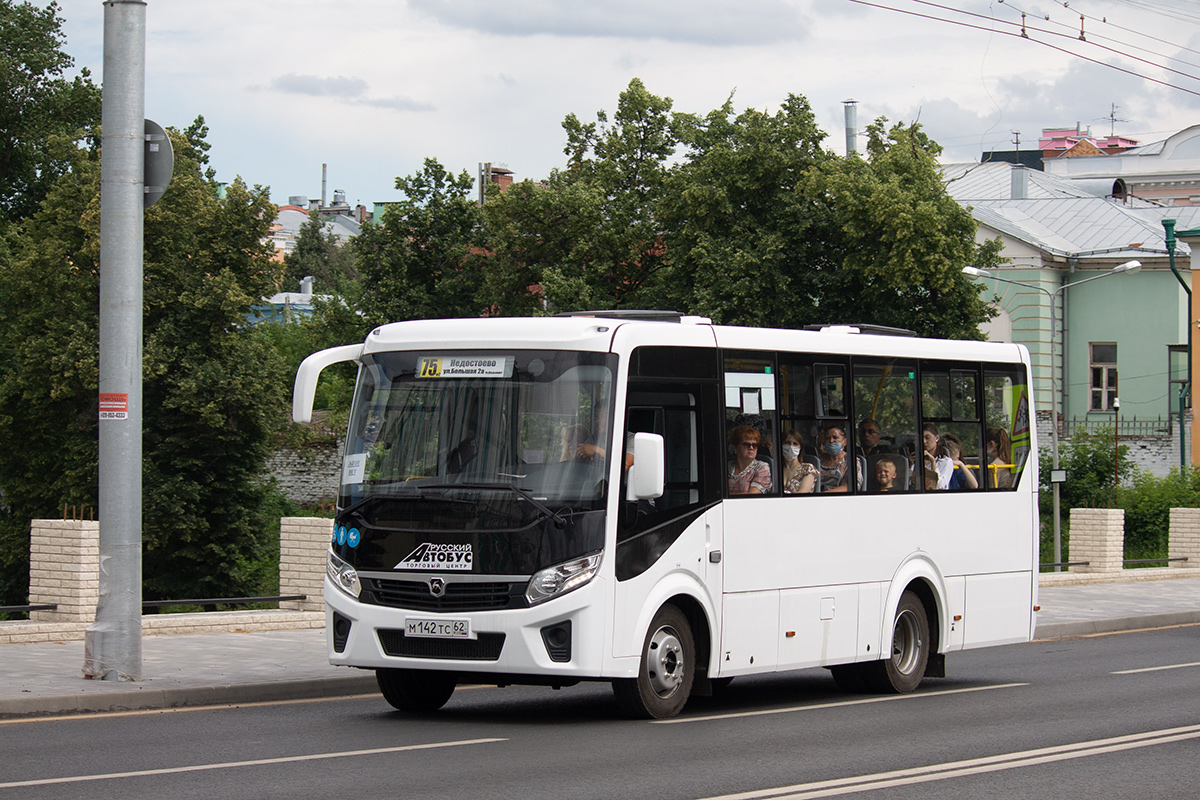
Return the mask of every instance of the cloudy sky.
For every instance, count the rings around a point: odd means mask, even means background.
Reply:
[[[147,0],[147,118],[181,129],[202,113],[210,128],[210,157],[220,179],[269,185],[278,204],[292,195],[321,196],[321,164],[328,164],[328,197],[341,188],[350,204],[396,199],[395,177],[415,172],[427,156],[474,175],[480,161],[506,166],[519,178],[541,178],[564,163],[562,120],[569,112],[589,121],[599,109],[614,110],[619,92],[636,76],[655,94],[671,97],[678,110],[705,114],[733,95],[734,107],[773,110],[791,93],[808,97],[832,151],[845,152],[843,100],[856,99],[860,129],[877,117],[921,123],[953,162],[977,160],[984,149],[1012,149],[1013,131],[1020,131],[1021,148],[1032,150],[1043,127],[1084,125],[1151,143],[1200,121],[1200,60],[1200,7],[1192,0],[1072,0],[1069,4],[1044,0],[873,0],[871,5],[850,0],[267,0]],[[58,0],[67,38],[66,51],[101,78],[104,10],[101,0]]]

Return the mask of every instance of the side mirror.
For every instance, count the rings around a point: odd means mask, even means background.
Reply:
[[[307,423],[311,421],[312,411],[317,383],[321,371],[332,364],[360,359],[363,348],[363,344],[355,344],[326,349],[310,355],[303,361],[298,369],[294,385],[292,419],[298,423]]]
[[[627,474],[627,500],[632,501],[657,498],[663,495],[665,464],[663,436],[657,434],[640,432],[633,435],[633,450],[634,462]]]

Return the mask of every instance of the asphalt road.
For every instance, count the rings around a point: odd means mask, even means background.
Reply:
[[[539,688],[460,688],[443,711],[421,718],[395,713],[378,695],[284,703],[0,721],[0,798],[306,798],[512,798],[520,800],[653,797],[657,800],[698,800],[736,794],[745,800],[853,796],[884,800],[944,798],[1196,798],[1200,790],[1200,625],[1029,644],[950,655],[947,679],[930,680],[913,696],[842,695],[824,669],[734,681],[719,697],[693,701],[678,720],[634,723],[620,718],[608,686],[594,683],[557,691]]]

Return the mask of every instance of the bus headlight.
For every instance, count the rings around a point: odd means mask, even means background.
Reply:
[[[327,575],[338,588],[357,599],[361,593],[362,587],[356,569],[330,551],[328,555],[327,566]]]
[[[527,588],[526,597],[530,605],[535,605],[548,599],[561,595],[587,583],[596,575],[601,561],[601,554],[597,553],[544,569],[533,575]]]

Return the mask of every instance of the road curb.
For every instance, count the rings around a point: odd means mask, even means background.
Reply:
[[[1034,640],[1056,639],[1170,626],[1200,623],[1200,610],[1186,611],[1090,620],[1079,620],[1070,622],[1037,624]]]
[[[167,709],[335,697],[378,692],[374,674],[368,671],[361,674],[335,677],[255,683],[213,685],[159,689],[150,687],[100,692],[85,692],[61,695],[35,696],[0,701],[0,719],[6,718]]]

